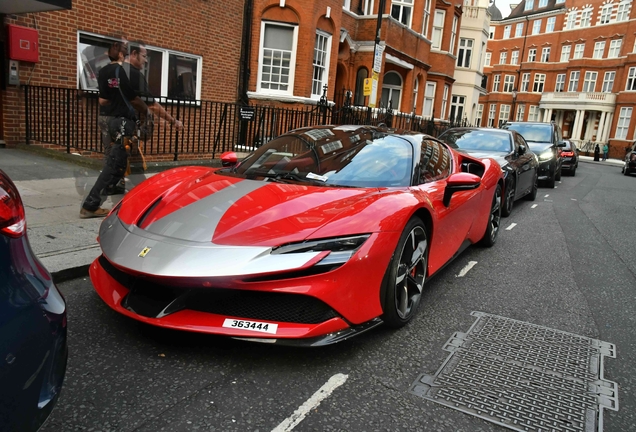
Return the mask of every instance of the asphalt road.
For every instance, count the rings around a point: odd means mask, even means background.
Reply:
[[[636,430],[635,370],[636,254],[636,178],[623,177],[619,167],[581,163],[575,177],[564,176],[556,189],[540,188],[536,202],[517,201],[510,217],[504,220],[497,244],[491,249],[472,247],[427,283],[418,318],[400,331],[380,328],[334,346],[317,349],[299,349],[242,342],[210,336],[168,331],[143,325],[112,312],[93,291],[88,277],[60,284],[68,303],[70,357],[67,376],[59,403],[42,431],[270,431],[275,430],[316,431],[495,431],[507,429],[428,401],[408,392],[411,385],[421,373],[433,374],[448,355],[441,347],[457,331],[466,332],[474,321],[470,311],[482,311],[617,344],[617,359],[605,359],[605,378],[619,383],[620,410],[605,410],[603,429],[612,432]],[[301,408],[317,392],[325,397],[320,404]],[[478,262],[462,277],[457,276],[472,260]]]

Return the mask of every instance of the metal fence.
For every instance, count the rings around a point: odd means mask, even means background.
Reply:
[[[158,99],[169,114],[183,122],[185,128],[181,131],[156,118],[153,131],[141,145],[145,156],[157,160],[168,160],[214,158],[226,151],[249,151],[290,130],[302,127],[331,124],[378,125],[421,132],[436,136],[450,127],[469,125],[467,121],[438,122],[418,116],[395,112],[389,107],[372,108],[351,105],[351,92],[345,91],[335,96],[335,102],[327,101],[325,95],[312,106],[289,108],[272,107],[261,104],[245,106],[239,104],[207,101],[203,100],[189,101]],[[35,86],[26,85],[24,89],[26,127],[26,143],[46,143],[66,146],[67,152],[80,151],[103,152],[98,122],[99,105],[97,92],[73,89]]]

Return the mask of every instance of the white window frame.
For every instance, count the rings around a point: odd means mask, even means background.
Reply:
[[[568,92],[577,92],[578,90],[578,86],[580,79],[580,71],[571,71],[569,80],[568,85]]]
[[[525,110],[525,104],[521,103],[522,104],[517,104],[516,112],[515,117],[515,121],[522,121],[524,120]]]
[[[539,8],[546,7],[548,4],[548,0],[539,0],[538,8],[539,6]]]
[[[593,57],[595,59],[602,59],[604,54],[605,46],[605,41],[597,41],[595,43]]]
[[[511,65],[518,65],[519,61],[519,50],[513,50],[511,54]]]
[[[547,63],[548,62],[550,57],[551,47],[543,47],[542,50],[541,58],[541,62]]]
[[[364,0],[363,7],[363,15],[367,16],[369,15],[373,15],[374,13],[374,0]]]
[[[629,71],[628,72],[628,77],[627,77],[625,90],[628,91],[636,91],[636,67],[630,67]]]
[[[607,58],[617,58],[620,56],[620,52],[622,45],[622,39],[616,39],[611,41],[610,40],[610,45]]]
[[[328,85],[331,47],[332,41],[332,35],[320,30],[316,30],[316,37],[314,49],[313,63],[312,86],[311,99],[318,99],[322,96],[323,90],[322,91],[324,85]],[[320,54],[316,52],[318,48],[316,45],[321,41],[325,41],[325,51],[322,53],[323,57],[321,60],[323,64],[316,63]],[[315,93],[317,85],[318,89],[318,93]],[[317,75],[321,76],[317,79]]]
[[[574,10],[568,13],[565,23],[565,29],[567,30],[574,29],[578,15],[578,11]]]
[[[444,28],[445,14],[445,10],[436,9],[434,16],[431,41],[431,49],[437,50],[441,50],[443,40]]]
[[[493,79],[492,92],[498,92],[500,91],[501,79],[501,75],[499,74],[497,74],[493,76]]]
[[[458,22],[458,18],[459,17],[455,16],[453,18],[451,36],[448,53],[449,52],[454,53],[455,51],[455,45],[457,38]]]
[[[489,112],[487,122],[487,126],[490,127],[494,127],[495,125],[495,120],[497,109],[497,104],[490,104],[489,108]]]
[[[479,104],[478,103],[474,121],[476,127],[480,127],[482,123],[483,110],[484,106],[483,104]]]
[[[566,45],[562,46],[560,61],[561,62],[567,62],[570,60],[571,50],[571,45]]]
[[[503,92],[510,93],[516,88],[514,86],[515,82],[515,76],[513,75],[505,75],[504,78]]]
[[[412,92],[413,98],[413,104],[412,113],[416,115],[418,96],[419,86],[419,82],[417,78],[414,81],[413,90],[413,94]]]
[[[399,91],[399,96],[398,101],[396,106],[391,105],[391,108],[396,111],[400,111],[403,95],[404,79],[398,72],[394,71],[389,71],[384,74],[384,77],[382,85],[382,89],[380,95],[382,101],[382,94],[386,88],[389,90],[389,96],[387,102],[386,107],[388,107],[388,102],[392,101],[393,97],[392,97],[395,90]],[[387,75],[394,75],[400,78],[400,85],[393,84],[389,84],[385,83]]]
[[[613,3],[609,3],[605,5],[603,5],[603,6],[600,13],[599,22],[601,24],[606,24],[610,23],[611,19],[611,15],[613,8]]]
[[[485,53],[484,66],[491,66],[491,62],[492,52],[487,52]]]
[[[349,11],[350,9],[351,4],[351,0],[343,0],[343,9]]]
[[[430,24],[431,6],[431,4],[432,0],[425,0],[423,11],[422,35],[427,38],[429,37],[428,33]]]
[[[489,28],[489,36],[488,38],[489,40],[493,40],[495,37],[495,27],[491,26]]]
[[[500,107],[499,112],[499,124],[502,124],[508,121],[510,117],[510,114],[511,106],[506,104],[502,104]]]
[[[450,90],[450,86],[449,85],[445,85],[444,87],[442,101],[442,105],[441,109],[442,113],[441,119],[447,119],[447,114],[446,114],[448,102],[448,98]]]
[[[580,26],[580,28],[586,28],[591,26],[592,8],[588,8],[581,11]]]
[[[523,33],[524,23],[517,23],[515,29],[515,37],[522,37],[523,35]]]
[[[511,25],[507,25],[504,27],[503,38],[504,39],[509,39],[511,34],[511,30],[512,26]]]
[[[409,28],[411,28],[412,21],[413,15],[413,6],[414,0],[391,0],[390,16],[392,17]],[[398,12],[398,16],[397,18],[393,16],[394,6]],[[404,18],[405,11],[408,11],[408,19],[406,20]],[[405,23],[404,21],[409,21]]]
[[[612,93],[614,81],[615,81],[616,73],[615,71],[608,71],[604,73],[604,78],[602,87],[601,92],[606,93]]]
[[[545,82],[546,76],[545,74],[535,73],[534,75],[533,88],[533,92],[538,92],[540,93],[544,91]]]
[[[535,105],[531,105],[529,108],[528,122],[529,121],[538,121],[539,119],[539,106]]]
[[[470,68],[472,59],[472,54],[474,43],[474,39],[460,38],[458,47],[457,62],[457,67],[466,68]]]
[[[595,92],[596,83],[598,76],[598,72],[594,71],[586,71],[585,73],[582,93],[591,93]]]
[[[535,35],[540,34],[541,30],[542,20],[540,19],[536,19],[538,20],[534,20],[533,23],[532,35]]]
[[[615,138],[625,140],[627,137],[628,130],[632,115],[632,111],[633,111],[632,107],[621,107],[617,123]]]
[[[162,54],[161,69],[161,83],[159,95],[152,95],[158,98],[166,98],[165,103],[173,103],[179,101],[179,103],[193,103],[194,101],[190,99],[167,98],[169,90],[169,74],[170,56],[175,56],[180,57],[197,62],[195,88],[195,102],[201,99],[203,57],[201,56],[151,45],[142,45],[149,51],[159,52]],[[98,90],[95,73],[95,81],[88,82],[84,74],[84,62],[80,48],[80,40],[84,37],[109,42],[117,41],[117,39],[104,36],[99,34],[82,31],[77,31],[77,87],[87,90]],[[148,63],[144,68],[148,69]],[[107,57],[105,61],[109,62]]]
[[[616,22],[628,21],[629,17],[630,7],[632,2],[630,1],[632,0],[622,0],[618,5],[616,17]]]
[[[583,58],[584,51],[585,47],[585,44],[583,43],[581,44],[576,44],[575,46],[574,53],[572,59],[579,59]]]
[[[537,49],[535,48],[533,48],[528,50],[528,62],[535,62],[536,60]]]
[[[556,17],[549,17],[546,22],[546,34],[548,34],[554,32],[555,28],[556,21]]]
[[[258,66],[257,85],[256,90],[259,94],[282,95],[293,95],[294,87],[295,67],[297,50],[298,26],[285,23],[265,21],[262,21],[259,48]],[[264,63],[263,65],[265,47],[264,46],[265,34],[267,26],[273,26],[288,27],[293,29],[292,38],[292,48],[290,57],[289,78],[287,85],[287,90],[263,88],[263,73]]]
[[[501,51],[500,54],[499,64],[503,65],[507,64],[507,52],[505,51]]]
[[[466,96],[462,95],[451,95],[451,104],[450,108],[449,119],[453,119],[456,121],[461,121],[465,116],[465,104]]]
[[[530,73],[524,73],[522,76],[521,86],[520,91],[524,92],[528,92],[529,91],[530,83]]]
[[[533,10],[534,4],[534,0],[526,0],[524,11],[529,11]]]
[[[426,83],[424,99],[424,104],[422,114],[423,117],[427,117],[432,118],[434,111],[434,107],[436,88],[436,82],[432,81],[427,81]]]
[[[555,92],[563,92],[565,89],[566,74],[557,74],[555,82]]]

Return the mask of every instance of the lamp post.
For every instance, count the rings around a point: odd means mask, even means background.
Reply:
[[[512,117],[513,121],[517,121],[515,109],[516,107],[516,102],[517,96],[518,94],[516,89],[512,91]]]

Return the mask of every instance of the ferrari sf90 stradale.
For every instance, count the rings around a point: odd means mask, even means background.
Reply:
[[[98,294],[114,310],[145,323],[173,329],[216,334],[263,342],[315,346],[337,342],[383,323],[392,327],[403,326],[415,317],[426,280],[471,244],[494,245],[499,229],[503,180],[501,167],[492,159],[480,159],[455,151],[428,135],[361,126],[327,126],[293,130],[265,144],[239,163],[234,153],[223,154],[224,168],[182,167],[159,173],[130,191],[103,222],[98,236],[103,254],[90,267],[90,277]]]

